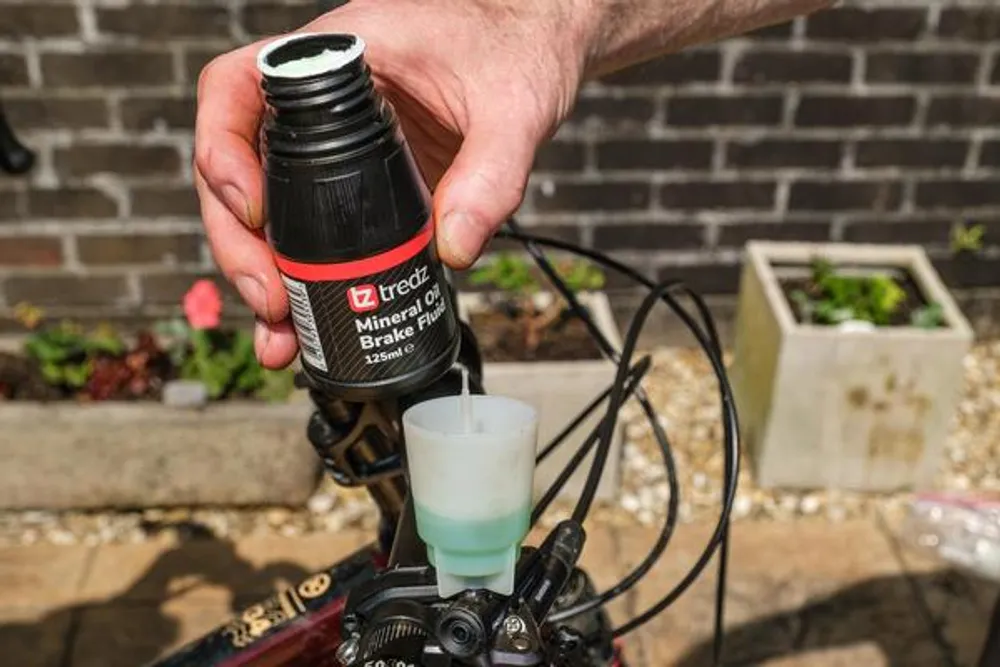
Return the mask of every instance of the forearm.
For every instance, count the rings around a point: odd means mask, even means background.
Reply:
[[[622,68],[694,45],[718,40],[748,32],[762,27],[787,21],[795,17],[832,6],[836,0],[583,0],[589,40],[585,78],[594,78]]]

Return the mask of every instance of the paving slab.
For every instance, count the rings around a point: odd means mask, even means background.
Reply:
[[[93,554],[91,547],[77,546],[35,545],[37,546],[0,549],[0,607],[52,607],[77,599]]]
[[[355,530],[295,537],[255,536],[233,542],[198,540],[177,545],[157,543],[100,546],[80,594],[94,606],[83,611],[72,653],[72,667],[123,667],[144,664],[178,648],[225,622],[234,612],[341,559],[371,540],[368,533]]]
[[[938,629],[942,641],[951,649],[953,661],[948,667],[976,667],[986,640],[989,620],[1000,596],[1000,583],[981,577],[960,569],[929,552],[914,549],[898,536],[900,516],[883,516],[885,532],[893,542],[905,572],[909,575],[925,604],[933,626]]]
[[[314,571],[336,562],[369,541],[371,536],[358,529],[325,534],[318,533],[292,538],[269,535],[248,537],[234,542],[210,540],[187,542],[180,546],[153,543],[106,545],[98,548],[91,568],[81,590],[82,597],[91,600],[106,600],[113,597],[121,601],[155,603],[178,591],[185,591],[189,596],[205,602],[240,600],[263,597],[282,587],[293,585]]]
[[[21,667],[61,667],[66,637],[69,631],[72,612],[66,609],[37,607],[0,607],[0,664]]]
[[[733,526],[727,608],[726,655],[731,664],[792,667],[828,667],[845,664],[855,667],[905,666],[910,667],[940,667],[946,663],[944,649],[935,643],[927,623],[917,611],[917,600],[888,542],[872,521],[857,521],[834,525],[822,520],[802,520],[785,523],[740,522]],[[710,665],[715,583],[714,566],[673,606],[634,634],[640,639],[648,666],[703,667]],[[637,594],[637,609],[644,609],[675,585],[695,561],[711,531],[709,525],[682,526],[663,563],[643,584]],[[622,552],[630,559],[639,558],[653,537],[644,531],[622,531]]]
[[[116,603],[95,606],[82,611],[76,636],[71,653],[71,667],[135,667],[164,656],[209,631],[226,620],[233,610],[220,600],[207,600],[197,595],[182,595],[159,605]]]
[[[978,649],[997,589],[976,581],[951,577],[941,563],[899,550],[874,520],[834,524],[818,519],[786,523],[741,522],[734,525],[727,613],[727,664],[761,667],[974,667],[969,659]],[[142,664],[176,648],[225,621],[235,609],[340,558],[365,543],[370,535],[361,531],[290,538],[264,536],[231,542],[193,541],[180,546],[158,543],[94,547],[33,546],[0,550],[0,663],[31,667],[111,667]],[[713,566],[672,608],[626,638],[631,667],[701,667],[710,665],[715,574]],[[618,625],[663,595],[683,576],[699,554],[713,527],[702,523],[681,526],[663,559],[637,588],[611,605],[612,620]],[[582,561],[600,591],[615,583],[641,560],[656,535],[651,529],[591,525]],[[922,610],[921,594],[934,620],[942,625],[946,645],[939,644]],[[62,643],[76,621],[75,641],[68,650]],[[536,530],[527,541],[536,545],[546,531]],[[68,664],[61,659],[65,649],[73,659]]]

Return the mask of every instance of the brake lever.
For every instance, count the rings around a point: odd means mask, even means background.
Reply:
[[[35,161],[35,155],[18,140],[8,122],[1,107],[0,110],[0,169],[9,174],[16,175],[26,174],[33,166]]]

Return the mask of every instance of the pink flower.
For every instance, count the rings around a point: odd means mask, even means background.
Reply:
[[[219,326],[222,307],[220,292],[213,281],[207,279],[203,279],[194,283],[183,298],[183,309],[189,325],[195,329],[210,329]]]

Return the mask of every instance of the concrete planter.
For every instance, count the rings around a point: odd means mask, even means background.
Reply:
[[[974,334],[920,247],[841,244],[749,243],[741,279],[731,379],[736,396],[744,442],[750,452],[758,482],[766,487],[821,488],[880,491],[929,485],[940,461],[963,380],[963,360]],[[898,326],[854,333],[827,326],[799,324],[780,287],[778,278],[807,264],[818,255],[840,265],[907,270],[927,300],[941,304],[947,326],[934,330]]]
[[[547,362],[485,362],[483,371],[485,391],[518,399],[534,405],[540,411],[539,450],[543,447],[575,418],[577,414],[614,382],[616,366],[606,359]],[[535,481],[536,495],[542,495],[593,429],[598,426],[607,404],[603,402],[560,446],[537,470]],[[601,293],[579,295],[581,303],[590,310],[602,332],[615,347],[621,349],[621,339],[607,295]],[[619,489],[623,426],[618,422],[607,463],[598,492],[598,498],[609,499],[616,497]],[[591,453],[563,489],[562,496],[568,498],[579,497],[593,458]],[[470,314],[488,309],[488,301],[480,294],[459,294],[459,313],[468,322]]]
[[[303,504],[317,486],[321,464],[305,436],[310,404],[304,400],[282,404],[240,402],[212,404],[201,410],[172,408],[153,403],[45,404],[11,403],[0,406],[0,508],[73,509],[216,505]]]

